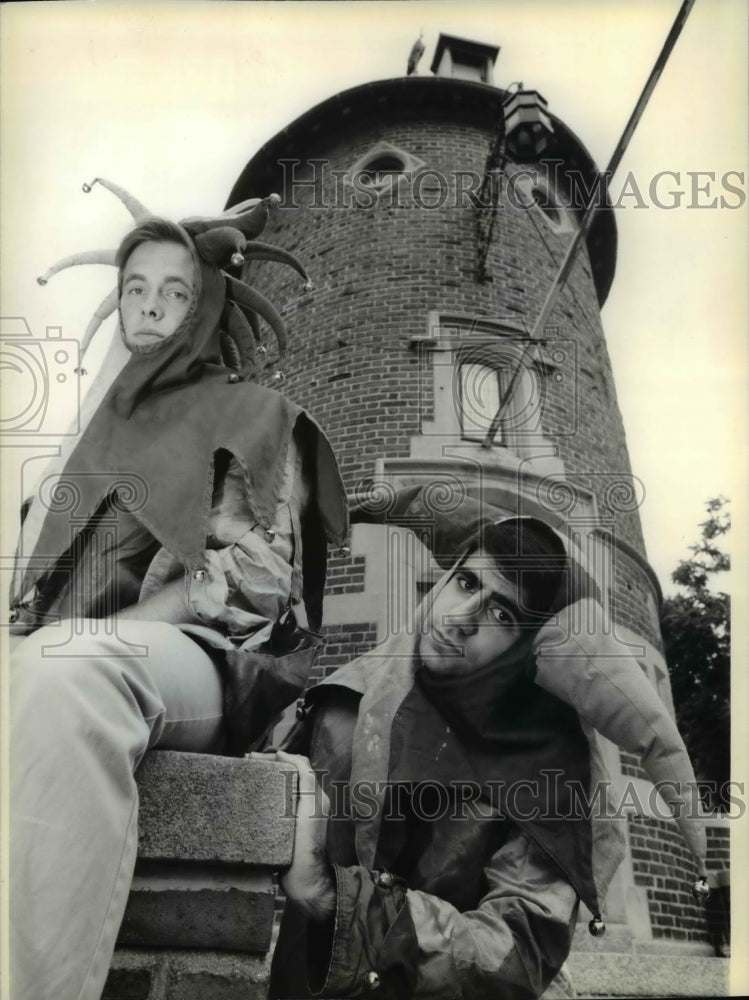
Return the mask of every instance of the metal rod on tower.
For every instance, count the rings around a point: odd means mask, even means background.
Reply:
[[[606,203],[608,185],[619,164],[660,77],[691,10],[696,0],[684,0],[647,81],[624,129],[605,171],[599,175],[579,227],[569,244],[559,269],[529,335],[529,341],[524,347],[500,405],[482,442],[484,448],[490,448],[498,431],[501,419],[521,374],[527,352],[547,322],[557,298],[570,273],[580,247],[589,230],[597,208]]]

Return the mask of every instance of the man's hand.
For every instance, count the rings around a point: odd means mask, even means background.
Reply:
[[[298,774],[298,787],[296,805],[296,823],[292,865],[280,878],[280,884],[287,896],[291,899],[314,921],[323,921],[334,915],[336,904],[335,878],[326,857],[326,839],[329,808],[329,799],[318,783],[315,773],[307,756],[288,754],[280,750],[275,753],[275,760],[295,766]]]

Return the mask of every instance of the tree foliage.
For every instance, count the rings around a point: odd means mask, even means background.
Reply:
[[[677,720],[698,776],[717,785],[717,792],[709,797],[714,807],[729,805],[720,790],[730,777],[730,599],[727,593],[711,589],[715,577],[730,569],[730,557],[718,545],[731,526],[727,498],[718,497],[706,501],[708,519],[700,524],[701,539],[690,547],[691,558],[681,561],[672,575],[672,581],[682,587],[683,592],[664,600],[661,625]]]

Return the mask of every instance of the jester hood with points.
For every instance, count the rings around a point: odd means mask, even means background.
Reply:
[[[144,352],[133,354],[115,379],[66,462],[51,496],[33,547],[18,554],[33,556],[14,585],[16,603],[25,602],[34,590],[43,590],[45,581],[105,500],[126,507],[189,572],[203,569],[208,520],[211,511],[216,453],[224,450],[235,458],[243,472],[247,500],[257,522],[268,530],[273,522],[290,438],[294,434],[302,450],[312,490],[307,518],[316,521],[316,534],[340,546],[348,532],[346,500],[335,457],[325,435],[309,415],[278,392],[245,380],[257,364],[255,337],[260,316],[273,328],[282,355],[286,345],[286,332],[279,314],[259,292],[220,269],[252,257],[288,262],[306,278],[304,268],[284,250],[250,242],[266,222],[274,197],[245,204],[216,219],[187,219],[181,223],[193,251],[196,270],[196,298],[177,332]],[[325,540],[306,555],[305,570],[324,579]],[[99,324],[118,304],[111,295],[96,312],[84,338],[84,352]],[[139,222],[150,216],[129,194],[106,181],[99,182],[119,195]],[[41,281],[67,266],[102,261],[104,254],[80,254],[51,267]],[[317,608],[310,622],[320,617]],[[114,263],[113,252],[105,262]]]

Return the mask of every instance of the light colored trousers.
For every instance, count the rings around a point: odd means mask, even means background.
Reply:
[[[119,620],[114,635],[105,634],[103,621],[75,622],[76,634],[65,635],[65,627],[44,628],[23,640],[11,656],[10,823],[10,983],[12,1000],[98,1000],[103,989],[130,887],[136,855],[138,799],[133,773],[147,749],[155,747],[204,752],[217,751],[221,742],[222,684],[210,655],[172,624]]]

